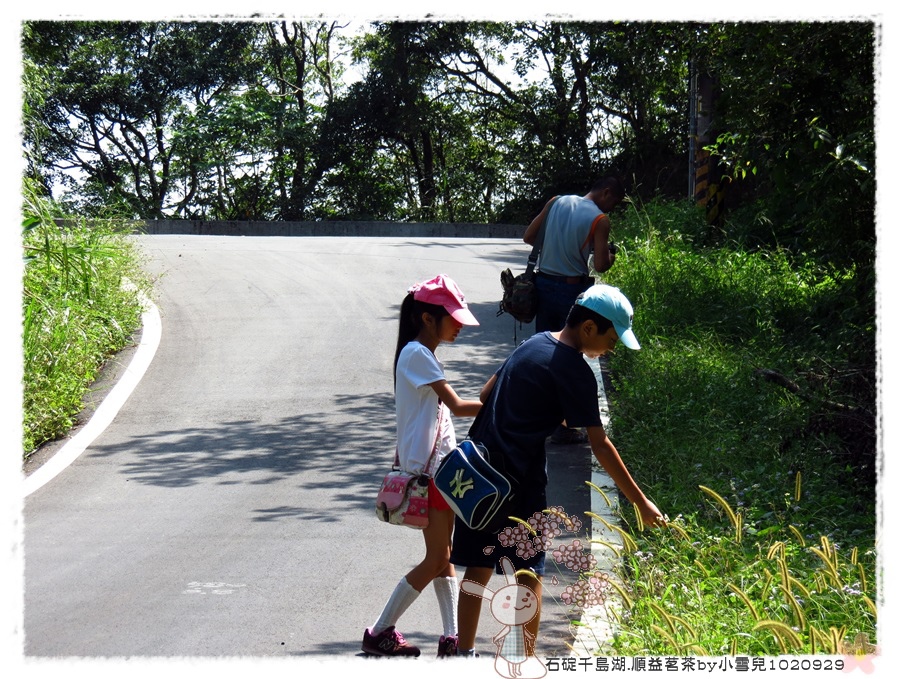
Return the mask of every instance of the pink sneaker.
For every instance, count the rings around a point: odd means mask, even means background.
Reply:
[[[440,637],[437,655],[438,658],[449,657],[455,657],[458,653],[458,635],[444,636]]]
[[[362,651],[370,655],[387,656],[405,656],[416,657],[420,656],[420,650],[406,641],[402,634],[397,631],[392,625],[376,636],[372,634],[369,629],[365,629],[362,645]]]

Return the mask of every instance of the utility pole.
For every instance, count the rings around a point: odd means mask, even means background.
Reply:
[[[699,205],[706,207],[707,224],[720,230],[723,225],[724,195],[724,187],[715,158],[704,147],[712,142],[713,107],[715,95],[715,79],[704,70],[699,69],[695,61],[691,61],[690,68],[689,101],[690,129],[689,154],[690,158],[689,196]]]

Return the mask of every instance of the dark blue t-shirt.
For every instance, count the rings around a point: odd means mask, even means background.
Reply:
[[[521,494],[543,501],[547,482],[545,441],[564,419],[569,427],[602,426],[599,409],[597,383],[593,372],[579,351],[558,341],[548,331],[534,335],[520,344],[497,371],[497,379],[490,395],[470,428],[469,437],[486,445],[489,451],[496,451],[503,455],[507,474],[516,480]]]

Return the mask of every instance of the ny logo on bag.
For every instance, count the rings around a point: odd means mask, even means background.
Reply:
[[[452,496],[460,499],[470,490],[474,487],[474,481],[471,479],[462,479],[464,469],[458,469],[450,483],[452,490],[451,492]]]

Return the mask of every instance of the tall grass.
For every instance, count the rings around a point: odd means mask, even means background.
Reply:
[[[140,286],[146,287],[146,279],[139,268],[139,255],[133,242],[110,221],[87,224],[71,220],[68,226],[58,226],[55,219],[63,216],[33,185],[25,183],[24,194],[22,242],[25,261],[22,302],[24,375],[23,382],[23,452],[26,457],[42,443],[61,437],[70,429],[82,407],[82,400],[106,358],[126,345],[131,335],[140,325],[141,304],[138,297]]]
[[[872,328],[843,322],[855,312],[846,308],[845,286],[858,272],[841,271],[784,251],[753,251],[733,242],[712,246],[704,244],[702,215],[682,205],[652,204],[633,211],[614,225],[622,249],[606,281],[620,287],[635,305],[635,330],[644,348],[638,352],[619,351],[612,359],[612,434],[637,480],[672,521],[669,529],[637,531],[633,514],[622,514],[635,530],[635,548],[626,555],[622,576],[630,606],[623,613],[612,647],[623,655],[842,653],[859,637],[876,643],[877,585],[875,486],[863,468],[874,459],[874,435],[864,439],[866,451],[853,450],[846,417],[851,412],[868,422],[877,405],[866,401],[866,391],[846,392],[842,404],[824,384],[851,367],[846,342],[873,343]],[[797,388],[788,390],[764,377],[777,372]]]

